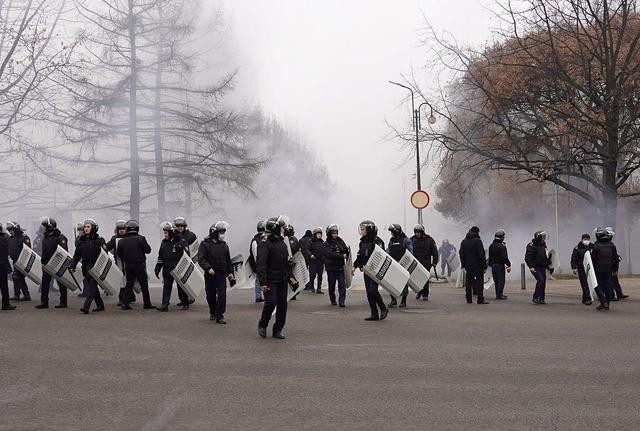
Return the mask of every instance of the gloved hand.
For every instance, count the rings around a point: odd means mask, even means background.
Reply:
[[[296,280],[296,282],[291,284],[291,287],[294,292],[296,292],[297,291],[299,287],[299,284]]]
[[[234,287],[236,285],[237,281],[236,282],[235,278],[231,278],[229,281],[231,287]]]
[[[159,275],[162,268],[162,265],[157,263],[154,269],[155,276],[159,279]]]
[[[553,275],[555,270],[554,268],[549,268],[549,270],[550,274],[551,274]]]

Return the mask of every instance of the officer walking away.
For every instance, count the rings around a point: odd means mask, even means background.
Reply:
[[[122,310],[132,310],[130,304],[134,285],[137,280],[140,285],[143,297],[143,309],[151,309],[155,308],[151,303],[148,285],[148,278],[146,268],[146,254],[151,253],[151,248],[145,237],[139,234],[139,223],[135,220],[128,220],[125,226],[126,233],[125,237],[119,240],[116,251],[119,257],[121,258],[125,268],[126,284],[120,300]]]
[[[546,271],[550,268],[551,262],[547,250],[546,243],[547,233],[544,231],[538,231],[534,233],[534,239],[526,246],[525,262],[536,280],[536,285],[533,296],[532,303],[546,305],[545,299],[546,279]]]
[[[311,247],[311,242],[313,238],[312,230],[306,230],[306,231],[303,237],[299,239],[299,245],[308,269],[310,265]],[[311,286],[307,285],[304,290],[314,290],[312,284]]]
[[[489,259],[488,264],[491,268],[493,278],[495,287],[496,300],[506,300],[507,296],[503,294],[506,281],[506,273],[511,272],[511,263],[508,257],[508,253],[506,245],[504,241],[506,235],[504,230],[500,229],[495,234],[494,240],[489,247]]]
[[[436,268],[439,258],[438,250],[435,240],[425,232],[424,226],[420,224],[416,224],[414,227],[414,235],[410,238],[413,246],[413,253],[416,259],[429,271],[431,270],[432,266]],[[422,297],[424,301],[428,301],[429,293],[429,278],[425,285],[417,295],[416,300],[420,299]]]
[[[85,300],[83,306],[80,310],[83,314],[88,314],[92,303],[95,299],[96,307],[93,312],[100,312],[105,310],[104,304],[99,291],[97,282],[89,273],[89,269],[94,266],[102,250],[106,248],[106,244],[104,239],[98,235],[98,224],[92,219],[86,219],[83,223],[83,233],[76,241],[76,248],[69,267],[70,272],[75,272],[78,262],[82,261],[82,269],[84,280]]]
[[[611,301],[617,301],[629,298],[629,295],[624,294],[621,286],[617,272],[613,276],[613,289]],[[611,227],[604,228],[609,232],[612,242],[615,237],[615,233]],[[619,264],[622,260],[622,257],[618,254],[618,260]]]
[[[229,279],[231,286],[235,285],[235,281],[229,248],[225,241],[225,237],[229,224],[224,221],[219,221],[210,227],[209,231],[209,235],[205,240],[201,242],[198,252],[199,259],[198,262],[205,272],[205,284],[206,296],[209,307],[210,315],[210,320],[214,320],[219,324],[227,324],[223,317],[226,310],[226,280]]]
[[[42,249],[41,262],[43,267],[46,265],[56,252],[58,245],[68,252],[68,240],[60,231],[57,227],[57,222],[52,218],[46,217],[41,221],[41,226],[43,226],[44,236],[42,240]],[[53,277],[43,270],[41,288],[40,286],[41,296],[41,303],[34,308],[39,309],[49,309],[49,290],[52,285]],[[67,308],[67,288],[59,283],[60,303],[53,308]]]
[[[388,244],[387,253],[395,260],[399,262],[407,250],[413,254],[413,245],[411,240],[406,235],[399,224],[392,224],[387,227],[392,236]],[[406,307],[406,300],[408,293],[408,286],[405,287],[402,292],[402,297],[400,305],[401,308]],[[391,300],[388,306],[390,308],[394,308],[397,304],[397,299],[391,294]]]
[[[262,297],[262,292],[260,288],[260,282],[257,276],[257,253],[258,245],[264,236],[266,236],[265,229],[265,222],[261,220],[257,222],[257,233],[252,239],[250,243],[249,252],[248,263],[252,271],[256,274],[255,281],[254,291],[255,297],[255,303],[259,303],[265,301]]]
[[[359,248],[356,259],[353,264],[352,275],[355,274],[356,269],[361,269],[366,265],[374,250],[376,245],[384,250],[384,241],[377,236],[378,230],[374,222],[369,220],[365,220],[360,223],[359,228],[360,238]],[[384,320],[388,314],[388,310],[378,290],[378,284],[370,277],[364,274],[364,279],[367,298],[370,307],[371,313],[369,317],[365,318],[366,321],[373,321]]]
[[[593,246],[591,251],[595,274],[597,279],[597,284],[596,291],[600,304],[596,309],[600,311],[609,310],[609,301],[613,294],[613,278],[617,273],[619,265],[618,255],[616,247],[612,240],[612,233],[605,228],[599,227],[595,230],[596,241]]]
[[[327,238],[325,242],[325,262],[328,281],[328,287],[330,300],[332,305],[339,305],[339,307],[345,307],[346,295],[346,283],[344,269],[345,262],[349,255],[349,249],[344,241],[339,236],[339,227],[336,223],[327,227],[326,232]],[[336,293],[335,295],[336,282],[338,286],[338,300],[336,303]]]
[[[452,253],[456,253],[456,248],[451,244],[448,239],[444,239],[441,246],[438,251],[441,259],[441,273],[444,277],[445,271],[445,266],[447,270],[447,277],[451,277],[452,270],[449,263],[449,259]]]
[[[573,250],[571,257],[571,267],[574,274],[578,276],[582,292],[582,304],[591,305],[592,301],[585,268],[583,264],[584,260],[584,256],[586,252],[591,250],[592,246],[591,241],[591,237],[587,232],[581,235],[581,240]]]
[[[80,238],[84,237],[84,226],[83,222],[79,222],[76,224],[76,228],[74,244],[74,249],[77,249],[79,242]],[[81,292],[79,292],[77,296],[82,298],[86,298],[87,294],[87,287],[88,279],[84,277],[83,282],[83,286]]]
[[[9,254],[14,265],[14,269],[12,273],[12,278],[14,289],[14,295],[10,300],[19,301],[31,301],[30,293],[25,279],[25,275],[16,269],[15,268],[15,264],[19,257],[24,245],[31,247],[30,237],[25,234],[20,225],[17,222],[11,221],[7,223],[6,228],[10,236],[9,239]],[[22,293],[22,299],[19,298]]]
[[[114,234],[111,238],[106,244],[106,252],[112,252],[117,266],[121,269],[123,273],[126,273],[122,259],[118,256],[117,251],[117,245],[118,241],[126,236],[126,220],[117,220],[115,223]],[[133,288],[130,292],[130,303],[136,303],[136,297]],[[124,285],[122,285],[119,293],[119,297],[118,306],[122,306],[120,299],[124,294]],[[126,278],[124,280],[126,283]]]
[[[313,291],[314,282],[317,276],[317,288],[314,293],[320,294],[324,294],[321,289],[322,281],[323,277],[325,256],[324,255],[325,249],[322,237],[322,228],[318,227],[313,230],[313,236],[310,245],[310,257],[309,264],[310,280],[309,282],[310,290]]]
[[[163,239],[159,247],[158,258],[154,270],[155,277],[160,279],[160,273],[162,270],[163,289],[162,302],[161,306],[156,309],[161,312],[167,312],[171,297],[174,280],[170,272],[174,269],[188,247],[186,241],[179,236],[175,234],[175,227],[172,223],[167,221],[160,225],[163,232]],[[181,310],[189,310],[188,294],[178,285],[178,295],[182,306]]]
[[[1,310],[6,311],[17,309],[16,307],[10,303],[8,284],[8,276],[11,271],[11,266],[9,260],[9,236],[5,231],[1,223],[0,225],[0,286],[1,306]]]
[[[276,315],[272,334],[273,338],[280,339],[286,338],[282,332],[286,322],[288,285],[292,278],[289,251],[284,239],[284,230],[287,223],[282,217],[273,217],[266,221],[265,228],[269,235],[263,238],[258,247],[257,266],[257,274],[265,300],[261,317],[258,326],[258,333],[260,337],[265,338],[267,334],[267,328],[274,310]]]
[[[473,301],[473,294],[477,295],[477,304],[490,304],[484,298],[484,274],[487,269],[487,263],[485,249],[479,234],[480,230],[477,226],[473,226],[467,234],[465,238],[460,245],[459,254],[461,266],[466,271],[465,291],[467,303],[471,304]]]

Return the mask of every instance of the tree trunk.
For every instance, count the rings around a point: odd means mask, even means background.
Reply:
[[[164,175],[163,162],[163,150],[161,132],[161,96],[162,74],[162,69],[163,43],[161,35],[158,41],[157,63],[155,81],[156,84],[154,106],[154,137],[155,159],[155,171],[157,195],[158,211],[159,222],[166,220],[166,205],[165,188],[166,184]],[[159,5],[158,9],[159,21],[162,22],[162,9]]]
[[[133,8],[133,0],[128,0],[129,21],[128,26],[130,49],[130,68],[131,66],[129,97],[129,126],[130,148],[130,217],[138,221],[140,214],[140,185],[139,162],[137,135],[137,69],[135,19]]]

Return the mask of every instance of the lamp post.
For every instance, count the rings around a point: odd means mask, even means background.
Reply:
[[[416,110],[415,103],[414,91],[409,87],[400,83],[389,81],[392,84],[403,88],[409,90],[411,94],[412,112],[412,126],[415,133],[416,157],[416,172],[417,190],[421,190],[421,168],[420,157],[419,136],[419,132],[421,125],[420,111],[423,106],[428,106],[431,111],[427,121],[431,124],[435,123],[436,119],[433,113],[433,109],[432,105],[425,101],[420,104]],[[422,209],[418,209],[418,223],[423,224],[422,213]]]

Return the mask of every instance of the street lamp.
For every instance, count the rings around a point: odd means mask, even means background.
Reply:
[[[416,110],[415,105],[414,91],[409,87],[400,83],[389,81],[387,82],[403,88],[409,90],[411,94],[412,110],[412,126],[415,131],[416,155],[416,170],[417,190],[421,190],[421,168],[420,159],[419,136],[419,131],[421,128],[421,118],[420,116],[421,108],[426,105],[430,108],[430,114],[427,118],[428,123],[432,125],[436,122],[436,119],[432,105],[425,101],[420,104]],[[418,223],[423,224],[422,213],[422,209],[418,209]]]

